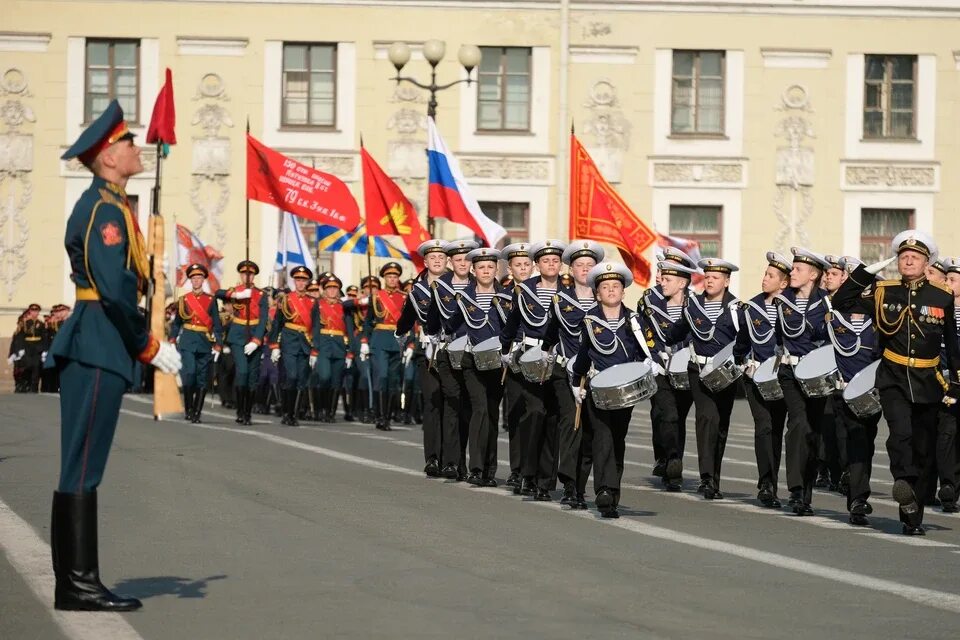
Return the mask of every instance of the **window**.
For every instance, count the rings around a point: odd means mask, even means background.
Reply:
[[[875,55],[866,55],[865,60],[863,131],[864,138],[903,138],[912,139],[916,137],[915,117],[917,57],[904,55],[893,56]]]
[[[893,256],[891,245],[893,238],[902,231],[913,228],[914,210],[910,209],[872,209],[866,208],[861,210],[861,238],[860,259],[866,264],[871,264]],[[893,264],[879,274],[886,278],[893,278],[898,277],[897,265]]]
[[[699,242],[700,254],[704,257],[722,257],[722,235],[721,230],[722,206],[706,206],[670,205],[669,235]]]
[[[530,131],[531,96],[531,65],[532,49],[517,47],[483,47],[478,79],[477,126],[479,130],[490,131]]]
[[[678,51],[673,51],[671,129],[673,134],[720,135],[724,133],[724,91],[725,53],[721,51]]]
[[[335,127],[336,121],[336,45],[328,44],[284,43],[283,51],[281,126],[300,127]]]
[[[505,246],[518,242],[526,242],[528,238],[528,222],[529,207],[528,203],[504,202],[479,202],[479,206],[486,216],[504,228],[507,232],[507,236],[498,244],[497,249],[501,249]]]
[[[140,43],[136,40],[110,40],[88,39],[86,43],[84,110],[84,121],[89,123],[102,114],[112,100],[117,99],[123,110],[126,122],[139,123],[139,69]]]

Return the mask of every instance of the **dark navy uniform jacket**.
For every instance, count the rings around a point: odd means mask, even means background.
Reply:
[[[828,332],[833,345],[839,374],[844,382],[849,382],[854,375],[877,359],[876,348],[876,330],[870,317],[866,317],[858,335],[847,315],[834,309],[827,313],[826,319]]]
[[[648,348],[658,364],[662,367],[666,366],[667,359],[662,354],[669,354],[686,347],[689,342],[689,336],[678,342],[668,342],[666,332],[673,324],[686,322],[682,315],[676,322],[671,319],[667,310],[667,300],[663,295],[661,287],[658,285],[645,291],[641,300],[638,304],[638,312]],[[689,290],[685,290],[682,306],[688,304]]]
[[[580,326],[581,340],[572,368],[571,384],[578,386],[583,376],[589,372],[591,365],[598,372],[615,365],[639,361],[644,358],[644,353],[632,329],[631,320],[635,314],[622,304],[619,317],[624,321],[614,333],[608,325],[601,306],[597,305],[585,314]]]
[[[829,338],[827,333],[825,317],[828,310],[825,290],[816,287],[810,295],[806,309],[803,313],[796,305],[796,290],[788,289],[774,298],[777,309],[777,324],[776,329],[777,341],[791,356],[802,357],[824,344]]]
[[[689,336],[692,349],[697,356],[711,357],[736,339],[739,319],[735,316],[739,301],[727,289],[724,293],[721,303],[722,311],[715,321],[710,320],[704,308],[705,294],[689,296],[683,314],[685,322],[678,322],[664,330],[664,337],[668,343],[680,342]]]
[[[748,356],[752,359],[761,363],[775,355],[777,343],[776,336],[776,326],[767,318],[765,305],[766,294],[760,293],[749,300],[741,303],[738,310],[740,329],[737,335],[736,344],[734,348],[734,356],[737,363],[742,364]]]
[[[550,317],[543,341],[543,349],[548,350],[559,343],[558,355],[568,359],[575,357],[579,349],[581,337],[580,330],[581,324],[586,313],[580,305],[575,286],[571,287],[560,286],[549,309]]]
[[[440,335],[448,341],[458,338],[466,334],[466,324],[455,325],[453,319],[459,310],[456,301],[456,290],[452,283],[454,272],[449,271],[432,283],[433,299],[428,311],[426,328],[428,335]],[[473,275],[468,276],[471,284],[474,280]]]
[[[944,285],[929,282],[925,278],[909,283],[898,279],[878,281],[860,264],[833,296],[833,307],[842,312],[852,313],[857,312],[870,315],[878,332],[877,350],[882,360],[877,373],[876,386],[879,391],[894,388],[898,389],[913,403],[939,403],[947,391],[952,397],[957,395],[957,367],[960,360],[957,339],[943,340],[944,336],[957,336],[953,292]],[[940,362],[941,343],[946,346],[947,363]],[[949,369],[950,381],[944,380],[940,369]]]
[[[415,323],[419,323],[422,331],[426,330],[428,314],[433,297],[433,293],[427,278],[427,273],[425,272],[417,278],[407,295],[396,331],[396,336],[404,336],[413,331]]]
[[[457,331],[465,327],[469,343],[474,346],[485,340],[499,336],[508,316],[512,302],[511,297],[498,282],[494,282],[494,293],[488,312],[482,309],[476,299],[476,281],[472,281],[465,289],[457,294],[456,298],[457,310],[451,319],[451,323]]]
[[[543,308],[537,295],[537,285],[541,280],[541,276],[534,276],[515,286],[512,298],[512,309],[501,336],[502,352],[508,354],[513,343],[525,338],[540,339],[544,338],[550,317],[549,307]],[[558,281],[558,292],[560,286]]]

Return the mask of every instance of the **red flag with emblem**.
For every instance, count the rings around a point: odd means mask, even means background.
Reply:
[[[150,122],[146,134],[146,142],[152,144],[160,142],[166,145],[173,145],[177,143],[175,132],[175,112],[172,77],[171,69],[166,68],[165,82],[157,97]]]
[[[362,146],[361,153],[363,172],[363,182],[367,232],[369,236],[388,235],[400,236],[418,272],[424,268],[424,263],[417,250],[422,243],[430,239],[429,234],[421,225],[414,207],[404,195],[399,187],[382,169]]]
[[[200,264],[206,267],[209,275],[203,286],[204,291],[213,294],[219,289],[223,274],[223,254],[211,246],[205,244],[189,229],[177,223],[176,228],[177,241],[176,254],[177,258],[176,277],[176,283],[179,288],[186,283],[186,268],[193,264]]]
[[[611,244],[618,248],[625,264],[632,271],[635,281],[642,286],[647,286],[650,280],[651,270],[644,253],[656,239],[656,233],[636,215],[621,197],[602,176],[591,157],[575,135],[571,134],[570,216],[569,221],[569,238],[591,239]]]

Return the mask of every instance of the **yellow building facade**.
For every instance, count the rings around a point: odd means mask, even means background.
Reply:
[[[73,304],[73,290],[62,244],[65,220],[90,177],[81,166],[58,157],[110,97],[119,96],[142,139],[166,67],[174,73],[178,141],[164,167],[162,204],[170,247],[174,219],[224,254],[225,280],[244,254],[245,128],[268,146],[344,179],[361,199],[359,139],[423,212],[426,198],[426,91],[395,82],[387,48],[395,41],[408,42],[413,54],[402,74],[429,80],[423,42],[444,39],[448,53],[436,70],[441,84],[465,77],[455,53],[461,44],[476,44],[484,51],[476,82],[438,92],[438,125],[487,213],[508,228],[511,239],[567,238],[570,123],[605,174],[640,216],[662,233],[699,241],[703,250],[742,265],[733,287],[742,296],[758,291],[765,251],[800,245],[822,252],[878,257],[891,236],[909,225],[932,231],[947,256],[960,254],[956,209],[960,187],[948,177],[960,172],[960,129],[956,125],[960,91],[960,0],[738,0],[517,1],[449,0],[379,2],[375,0],[90,1],[5,0],[0,50],[0,336],[10,336],[16,316],[31,302]],[[261,265],[260,284],[268,284],[277,249],[280,213],[271,207],[251,202],[251,257]],[[321,255],[320,265],[355,283],[367,266],[364,256]],[[144,148],[147,170],[128,185],[145,224],[156,157]],[[440,224],[438,236],[463,237],[465,228]]]

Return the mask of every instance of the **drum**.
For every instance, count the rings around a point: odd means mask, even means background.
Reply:
[[[834,349],[831,344],[814,350],[802,357],[794,368],[794,374],[801,389],[806,396],[812,398],[827,397],[838,388],[839,378],[836,362]]]
[[[733,353],[734,343],[731,343],[722,349],[709,361],[700,374],[701,381],[710,391],[716,393],[724,389],[741,377],[743,372],[735,363]]]
[[[473,347],[472,352],[475,366],[478,371],[486,371],[498,369],[502,368],[501,353],[501,343],[499,337],[493,337],[479,343]]]
[[[537,383],[541,383],[548,379],[551,375],[554,364],[552,360],[544,361],[544,353],[540,347],[532,347],[519,356],[518,362],[521,372],[525,379],[531,382]]]
[[[657,383],[652,369],[647,362],[634,362],[611,366],[596,374],[590,381],[590,392],[594,402],[599,409],[610,410],[628,408],[653,396],[657,390]]]
[[[667,365],[667,376],[670,383],[673,388],[679,390],[690,390],[690,385],[688,367],[690,359],[690,348],[684,348],[672,354]]]
[[[452,368],[458,370],[462,369],[462,362],[463,356],[466,351],[468,344],[468,337],[465,335],[451,341],[447,347],[450,363]]]
[[[875,386],[876,373],[880,363],[879,359],[869,365],[853,376],[843,392],[843,398],[850,409],[857,417],[866,418],[881,412],[881,405],[879,399],[879,394]]]
[[[774,401],[783,399],[783,391],[777,377],[778,368],[777,363],[778,356],[775,355],[770,357],[760,364],[753,376],[753,381],[756,386],[762,398],[766,401]]]

